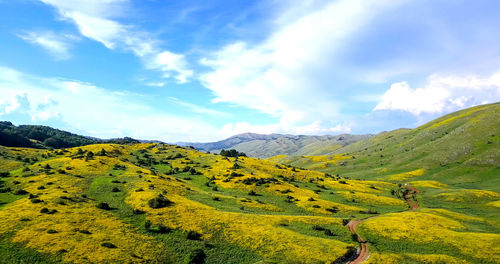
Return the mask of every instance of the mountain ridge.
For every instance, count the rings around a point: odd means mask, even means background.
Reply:
[[[272,134],[242,133],[220,141],[203,143],[193,143],[181,142],[180,145],[187,146],[191,146],[201,151],[218,152],[223,149],[235,149],[238,151],[243,152],[252,157],[265,158],[277,155],[297,155],[320,154],[328,153],[336,149],[373,136],[369,134],[363,135],[340,134],[340,135],[306,135]]]

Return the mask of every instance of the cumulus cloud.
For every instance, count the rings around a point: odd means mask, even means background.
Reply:
[[[397,110],[410,112],[415,115],[426,114],[439,114],[477,105],[492,102],[500,101],[500,73],[496,73],[490,76],[482,77],[473,75],[465,76],[453,76],[433,75],[428,78],[427,84],[424,87],[412,89],[407,82],[394,83],[384,94],[381,101],[376,106],[373,110]]]
[[[11,114],[15,112],[22,112],[20,113],[26,112],[29,110],[30,106],[29,102],[25,93],[21,94],[17,94],[13,96],[3,96],[3,101],[0,101],[0,115],[6,115]]]
[[[115,20],[115,17],[119,17],[124,11],[129,3],[129,0],[104,0],[106,1],[92,0],[87,1],[81,0],[74,1],[56,0],[40,0],[41,2],[55,7],[62,18],[71,22],[76,25],[81,35],[99,42],[109,49],[120,49],[131,52],[141,59],[146,66],[150,69],[157,70],[163,72],[163,77],[170,78],[172,74],[177,83],[186,83],[193,75],[193,71],[189,69],[188,64],[184,55],[162,50],[159,46],[159,41],[152,37],[146,32],[135,29],[133,26],[123,24]]]
[[[289,10],[286,16],[280,19],[278,28],[267,39],[254,45],[241,41],[232,43],[202,59],[200,63],[211,69],[200,76],[200,82],[216,96],[213,102],[224,102],[254,109],[280,119],[280,126],[286,128],[311,125],[311,123],[320,124],[325,127],[315,127],[315,131],[323,131],[331,125],[331,120],[338,118],[340,96],[334,93],[335,82],[331,74],[337,70],[329,68],[345,43],[353,34],[386,8],[400,1],[382,1],[340,0],[321,6],[310,12],[293,12]]]
[[[168,142],[187,141],[206,141],[213,140],[215,135],[220,135],[220,129],[202,119],[191,117],[179,116],[174,113],[159,113],[146,104],[135,94],[113,92],[88,83],[72,80],[38,77],[0,66],[0,113],[2,118],[6,120],[16,120],[20,122],[39,124],[46,124],[86,135],[104,138],[130,136],[142,139],[156,139]],[[24,118],[20,118],[18,114],[22,114]]]

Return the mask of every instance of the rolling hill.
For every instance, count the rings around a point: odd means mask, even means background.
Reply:
[[[93,144],[107,143],[126,144],[130,144],[143,142],[129,137],[103,140],[102,139],[87,137],[75,134],[46,126],[32,125],[24,125],[16,126],[7,121],[0,121],[0,145],[4,146],[17,147],[46,148],[57,148],[55,149],[81,146]]]
[[[223,149],[234,149],[238,151],[246,153],[249,157],[266,158],[278,155],[320,155],[330,153],[345,146],[370,137],[372,135],[352,135],[346,134],[334,136],[327,135],[322,136],[289,135],[273,134],[267,135],[250,133],[236,135],[222,141],[207,143],[179,143],[185,146],[192,146],[201,151],[219,152]]]
[[[266,159],[247,157],[229,157],[201,152],[190,148],[161,143],[115,144],[96,144],[56,150],[0,146],[0,263],[371,263],[500,263],[500,195],[499,178],[500,124],[500,103],[471,108],[448,115],[415,129],[403,129],[384,133],[329,151],[327,155],[277,156]]]

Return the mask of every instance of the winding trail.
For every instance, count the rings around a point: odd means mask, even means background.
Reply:
[[[367,220],[380,216],[381,215],[374,216],[362,219],[354,220],[349,221],[347,225],[351,233],[356,235],[360,248],[355,259],[354,259],[346,263],[353,264],[359,264],[365,262],[370,256],[369,247],[368,249],[367,241],[363,239],[356,229],[357,225]],[[410,207],[409,211],[413,211],[419,208],[419,204],[417,200],[410,199],[410,195],[415,195],[419,193],[418,190],[410,186],[405,186],[408,191],[403,197]]]

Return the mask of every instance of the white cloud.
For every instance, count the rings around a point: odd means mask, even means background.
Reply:
[[[109,49],[121,49],[131,52],[141,59],[144,64],[149,68],[163,72],[163,77],[166,78],[173,76],[177,83],[186,83],[193,75],[193,71],[189,69],[187,61],[183,55],[163,50],[159,48],[159,41],[153,38],[148,33],[136,29],[132,26],[123,24],[111,18],[119,16],[123,13],[124,6],[128,5],[129,0],[107,0],[103,1],[95,0],[86,1],[82,0],[73,1],[59,0],[39,0],[44,3],[52,6],[56,8],[63,19],[73,22],[77,27],[81,35],[99,42]]]
[[[46,50],[58,60],[62,60],[69,59],[70,55],[69,50],[70,46],[69,42],[79,39],[74,36],[66,34],[56,34],[52,32],[29,32],[25,34],[20,34],[19,37],[30,43],[37,45],[41,47]]]
[[[430,76],[427,83],[424,87],[414,89],[406,82],[394,83],[384,94],[380,103],[373,110],[398,110],[410,112],[415,115],[419,115],[423,113],[434,114],[439,114],[490,102],[500,101],[500,72],[487,77],[481,77],[473,75],[465,76],[451,76],[434,75]]]
[[[5,101],[0,101],[0,115],[7,114],[5,115],[10,114],[14,112],[26,112],[29,108],[30,107],[28,99],[26,94],[17,94],[17,95],[10,97],[10,98],[6,96],[2,98]]]
[[[296,12],[288,11],[286,17],[279,20],[280,27],[263,42],[253,45],[243,42],[236,42],[224,47],[210,56],[199,61],[212,70],[201,75],[200,79],[203,85],[212,91],[216,97],[214,102],[225,102],[254,109],[279,118],[281,126],[287,128],[314,123],[326,126],[338,117],[339,100],[340,96],[332,92],[336,82],[331,77],[336,70],[330,68],[338,53],[352,35],[365,25],[375,16],[397,1],[340,0],[326,4],[306,14],[300,10]]]
[[[163,51],[162,53],[156,54],[150,62],[149,61],[148,67],[160,70],[164,72],[170,72],[174,71],[178,73],[175,77],[178,83],[186,83],[193,75],[193,71],[188,70],[187,63],[184,56],[185,55],[177,54],[167,51]],[[169,76],[167,73],[167,79]]]
[[[44,78],[26,74],[0,66],[0,111],[2,118],[6,120],[13,119],[23,122],[50,124],[59,128],[90,136],[106,138],[129,136],[142,139],[156,139],[168,142],[187,141],[207,141],[219,138],[220,133],[219,129],[203,120],[191,117],[181,116],[174,113],[159,113],[144,102],[135,94],[111,92],[88,83],[71,80],[66,80],[55,78]],[[18,118],[22,114],[24,118]]]

